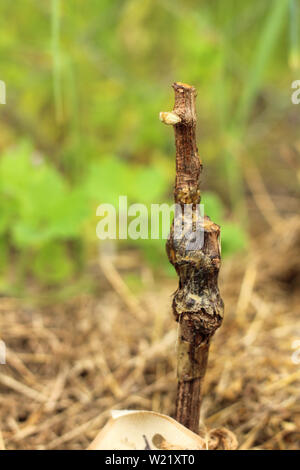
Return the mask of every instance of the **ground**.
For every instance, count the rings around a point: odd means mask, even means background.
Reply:
[[[13,449],[85,449],[108,419],[111,409],[149,409],[173,415],[176,390],[176,326],[171,313],[171,295],[176,288],[176,280],[155,280],[151,271],[145,267],[140,274],[147,288],[135,297],[122,281],[122,273],[127,269],[123,256],[112,265],[108,263],[99,267],[99,285],[105,286],[97,296],[84,295],[51,307],[34,306],[25,300],[4,297],[0,299],[0,329],[7,346],[7,365],[0,365],[0,448]],[[294,216],[254,239],[247,253],[224,261],[220,278],[220,288],[225,304],[225,320],[213,339],[205,383],[201,420],[201,431],[204,435],[211,428],[225,427],[236,434],[240,449],[300,449],[300,402],[299,398],[300,372],[296,340],[300,340],[299,304],[300,240],[300,223]]]

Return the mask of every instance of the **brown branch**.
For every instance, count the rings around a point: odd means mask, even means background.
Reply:
[[[174,195],[175,201],[184,212],[188,204],[191,208],[191,217],[187,217],[185,211],[182,217],[175,216],[166,248],[170,262],[173,264],[179,277],[179,285],[173,300],[173,311],[176,319],[179,323],[178,348],[178,384],[176,408],[176,419],[194,432],[198,433],[203,379],[206,371],[210,341],[217,328],[221,325],[223,314],[223,303],[219,293],[217,281],[220,264],[220,246],[219,241],[220,227],[212,222],[206,215],[199,225],[198,212],[198,206],[200,202],[199,179],[202,167],[198,154],[196,142],[196,117],[195,104],[196,92],[195,88],[183,83],[175,83],[173,87],[175,92],[175,102],[173,113],[160,113],[160,118],[163,122],[174,126],[176,150],[176,177]],[[184,226],[180,238],[176,230]]]
[[[174,125],[175,133],[176,155],[176,166],[175,201],[182,204],[187,203],[200,203],[199,179],[200,173],[202,169],[202,165],[198,155],[198,151],[196,143],[196,116],[195,105],[196,91],[194,87],[179,82],[172,85],[175,91],[175,103],[173,112],[169,113],[160,112],[160,118],[164,123]]]

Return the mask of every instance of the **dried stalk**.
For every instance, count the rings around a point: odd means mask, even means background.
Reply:
[[[221,325],[223,314],[223,302],[220,296],[217,282],[220,265],[220,227],[212,222],[206,215],[202,226],[197,222],[198,212],[198,205],[200,201],[199,179],[202,167],[198,154],[196,142],[196,116],[195,105],[196,91],[194,87],[179,82],[173,84],[175,95],[175,103],[173,111],[160,113],[160,118],[163,122],[174,126],[176,150],[176,177],[174,195],[175,202],[183,209],[190,204],[192,215],[187,222],[185,214],[180,220],[175,217],[166,247],[168,256],[179,277],[179,285],[173,299],[173,311],[176,319],[179,323],[178,348],[178,366],[177,370],[178,382],[176,409],[176,419],[186,427],[197,433],[199,429],[199,422],[203,379],[206,371],[210,341],[217,328]],[[175,236],[176,226],[185,223],[185,228],[181,237]],[[190,244],[197,236],[202,242],[195,245]]]

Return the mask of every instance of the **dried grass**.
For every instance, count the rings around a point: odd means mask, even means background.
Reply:
[[[106,287],[101,297],[81,296],[66,303],[45,308],[33,308],[15,299],[0,298],[0,332],[8,348],[6,365],[0,365],[0,449],[85,449],[109,417],[110,409],[130,408],[149,409],[173,415],[176,387],[175,369],[176,365],[176,326],[171,314],[170,297],[176,286],[176,281],[166,281],[155,284],[138,298],[134,297],[123,284],[119,262],[112,266],[107,265],[102,272],[106,278]],[[248,256],[224,262],[220,285],[226,308],[224,323],[213,339],[206,379],[201,421],[202,431],[225,427],[234,432],[238,439],[240,449],[300,449],[300,367],[292,361],[292,341],[300,339],[299,303],[300,239],[300,223],[292,218],[286,224],[281,238],[276,230],[257,241]]]

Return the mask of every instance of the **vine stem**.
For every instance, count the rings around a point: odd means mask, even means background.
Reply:
[[[175,318],[179,323],[177,355],[177,372],[178,382],[175,418],[182,424],[198,434],[202,396],[203,380],[206,372],[210,342],[217,328],[221,325],[223,316],[223,302],[220,296],[217,282],[221,259],[220,254],[220,227],[211,221],[208,216],[199,217],[199,206],[201,199],[199,187],[199,180],[202,169],[202,164],[198,154],[196,142],[196,111],[195,107],[196,89],[189,85],[178,82],[173,84],[175,95],[175,102],[173,111],[160,113],[161,121],[174,127],[176,152],[176,176],[174,194],[175,205],[181,209],[176,212],[166,247],[169,260],[174,267],[179,278],[179,285],[174,295],[172,307]]]

